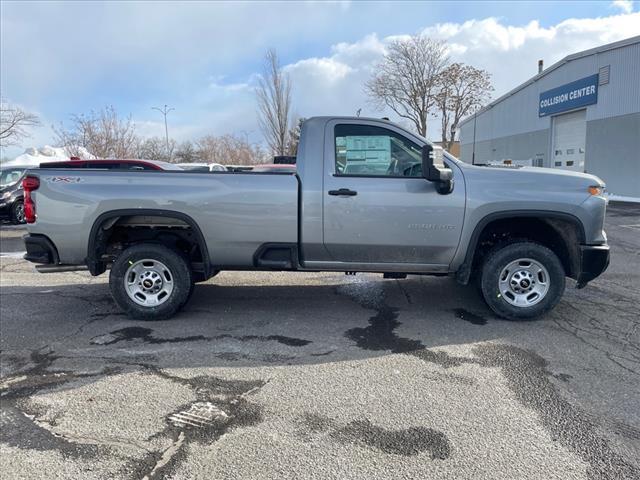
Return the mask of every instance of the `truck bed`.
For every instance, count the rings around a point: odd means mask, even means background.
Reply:
[[[225,173],[207,174],[184,172],[70,170],[66,169],[36,169],[29,172],[40,178],[40,187],[33,194],[36,203],[37,221],[30,226],[30,232],[46,234],[58,248],[60,264],[81,264],[86,260],[89,237],[94,223],[102,213],[115,210],[127,211],[129,215],[140,212],[171,210],[195,219],[205,239],[211,260],[216,264],[216,258],[223,258],[225,265],[238,267],[253,266],[253,256],[259,247],[266,243],[296,243],[298,239],[298,201],[299,179],[295,174],[250,173]]]

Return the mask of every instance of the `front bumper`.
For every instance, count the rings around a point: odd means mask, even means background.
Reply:
[[[33,263],[52,265],[59,264],[59,258],[57,250],[55,246],[47,236],[38,234],[28,234],[23,237],[26,249],[26,254],[24,255],[24,259]]]
[[[583,288],[590,281],[596,278],[606,270],[610,261],[610,249],[608,245],[599,245],[595,246],[591,245],[580,245],[580,266],[579,273],[577,277],[577,288]]]

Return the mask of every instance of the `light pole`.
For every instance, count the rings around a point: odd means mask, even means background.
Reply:
[[[475,154],[476,134],[476,123],[477,115],[477,111],[474,115],[473,135],[473,139],[472,156],[472,165],[475,165]]]
[[[163,114],[164,118],[165,127],[166,147],[167,156],[170,160],[169,138],[168,135],[167,114],[171,111],[176,109],[172,108],[168,108],[168,104],[167,106],[166,103],[162,109],[158,107],[152,107],[152,109],[156,110]]]

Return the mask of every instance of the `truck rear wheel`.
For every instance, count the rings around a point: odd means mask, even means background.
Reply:
[[[115,260],[110,273],[110,287],[113,298],[120,308],[130,317],[139,320],[159,320],[168,318],[175,314],[188,300],[193,285],[192,272],[186,259],[178,253],[162,245],[146,243],[133,246],[127,249]]]
[[[554,252],[539,244],[526,241],[519,241],[495,248],[487,257],[482,269],[481,287],[484,298],[489,307],[499,316],[512,320],[531,319],[545,314],[556,306],[563,294],[565,287],[565,274],[562,264]]]

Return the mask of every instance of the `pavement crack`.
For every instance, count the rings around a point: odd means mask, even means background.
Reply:
[[[395,331],[402,323],[398,321],[399,309],[389,306],[386,302],[384,290],[377,285],[364,282],[359,282],[341,286],[337,291],[348,296],[354,301],[364,308],[374,310],[376,314],[369,318],[367,327],[357,327],[347,330],[344,335],[356,343],[360,349],[375,351],[390,351],[394,353],[406,354],[419,358],[424,361],[437,364],[445,368],[457,366],[463,363],[474,363],[473,359],[452,356],[446,352],[430,350],[419,340],[399,336]]]
[[[4,378],[0,386],[0,396],[4,401],[25,398],[39,391],[56,387],[72,381],[87,378],[91,378],[114,374],[120,372],[119,368],[106,366],[101,371],[93,373],[77,373],[67,370],[49,371],[55,361],[62,358],[76,358],[57,354],[47,345],[31,352],[29,359],[32,366],[26,370],[19,371],[16,375]]]
[[[80,326],[73,332],[61,338],[60,340],[65,340],[71,338],[80,334],[90,325],[100,320],[102,320],[103,316],[104,315],[98,314],[92,314],[90,319]]]
[[[112,345],[121,342],[138,340],[148,344],[183,343],[188,342],[211,341],[229,339],[243,342],[252,341],[267,342],[271,340],[290,347],[302,347],[312,343],[310,340],[301,339],[282,335],[270,335],[266,336],[256,335],[244,335],[240,336],[227,334],[223,334],[210,337],[198,335],[182,337],[160,338],[153,335],[154,331],[152,329],[143,327],[128,327],[112,331],[110,333],[96,336],[91,339],[90,343],[97,345]]]
[[[90,459],[107,452],[104,447],[96,444],[84,444],[76,443],[52,431],[36,420],[37,412],[30,412],[23,407],[19,409],[14,400],[7,401],[3,400],[3,414],[0,418],[0,443],[19,448],[40,451],[48,451],[52,450],[60,452],[66,458],[79,458]]]
[[[180,452],[185,440],[185,435],[183,431],[181,431],[178,436],[176,440],[164,451],[149,473],[143,477],[143,480],[149,480],[156,477],[157,474]]]
[[[456,367],[465,364],[475,364],[483,368],[500,368],[510,387],[519,402],[537,412],[541,422],[552,438],[557,439],[589,464],[589,477],[593,479],[616,480],[620,478],[640,478],[640,470],[611,449],[606,439],[600,436],[594,425],[580,408],[571,404],[561,396],[555,385],[550,379],[553,375],[548,369],[546,360],[534,353],[511,345],[497,344],[482,345],[474,348],[474,357],[470,358],[451,355],[447,352],[428,349],[420,341],[397,336],[395,330],[399,325],[397,309],[386,304],[383,290],[367,283],[352,283],[338,291],[349,296],[363,307],[377,312],[369,320],[369,326],[349,329],[344,336],[353,340],[360,348],[368,350],[384,350],[413,356],[427,362],[436,364],[444,368]],[[603,351],[609,360],[630,371],[619,363],[608,351],[588,342],[579,335],[580,328],[572,324],[573,329],[563,328],[577,338],[596,349]],[[587,315],[588,320],[600,328],[597,319]],[[634,358],[624,358],[634,362]],[[558,327],[564,328],[557,322]]]
[[[116,436],[108,436],[101,438],[84,435],[77,435],[67,432],[63,433],[57,432],[52,429],[53,425],[49,422],[41,420],[34,416],[23,412],[26,417],[31,419],[36,425],[51,432],[52,435],[71,443],[89,445],[99,445],[111,447],[129,447],[147,452],[151,452],[151,450],[140,442],[136,442],[132,440]]]
[[[235,429],[256,425],[263,420],[262,407],[247,400],[248,396],[253,395],[269,381],[257,380],[230,380],[204,375],[188,378],[177,376],[154,366],[146,365],[145,370],[150,374],[192,388],[196,396],[196,401],[179,407],[166,417],[166,427],[149,439],[169,436],[173,438],[172,445],[161,453],[152,451],[140,462],[131,466],[139,475],[135,477],[151,479],[170,475],[186,457],[186,449],[189,443],[211,444],[219,440],[222,436]]]
[[[610,480],[640,478],[640,469],[613,451],[606,439],[599,435],[595,425],[581,408],[573,405],[560,394],[556,386],[548,379],[554,375],[548,370],[548,362],[537,354],[514,346],[497,344],[476,346],[474,352],[478,357],[478,364],[483,367],[500,368],[516,398],[521,404],[534,410],[538,415],[542,424],[553,439],[557,439],[589,464],[588,475],[593,480]]]
[[[606,359],[628,372],[640,376],[640,372],[622,364],[622,360],[633,363],[640,364],[640,359],[626,348],[622,348],[620,351],[625,352],[625,355],[614,354],[609,350],[599,345],[594,341],[589,340],[582,335],[598,336],[593,331],[577,325],[566,317],[560,314],[560,319],[552,319],[554,326],[572,336],[584,344],[603,354]],[[629,342],[622,342],[622,345],[628,345]],[[610,335],[605,335],[605,338],[611,339]],[[617,360],[612,357],[617,357]]]
[[[413,304],[411,297],[409,293],[405,288],[402,282],[398,279],[396,279],[396,282],[400,290],[404,296],[408,304],[411,305]]]

